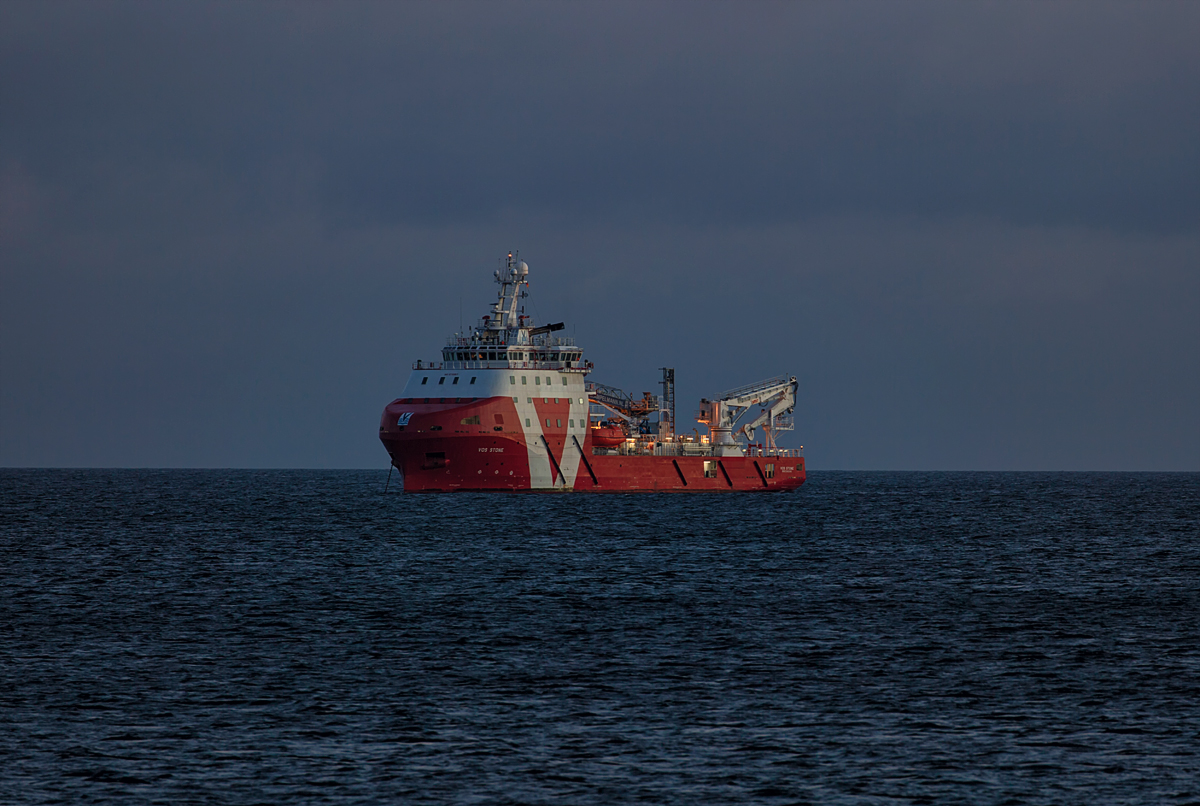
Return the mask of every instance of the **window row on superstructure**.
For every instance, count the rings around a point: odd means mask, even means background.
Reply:
[[[543,384],[543,377],[545,385],[549,386],[553,385],[553,377],[551,376],[533,376],[533,385],[540,386]],[[451,385],[458,385],[461,376],[453,375],[450,376],[444,375],[437,379],[437,384],[441,385],[445,384],[447,378],[451,378]],[[567,374],[560,374],[561,385],[565,386],[569,385],[569,380]],[[528,379],[528,375],[520,375],[520,385],[530,385]],[[509,385],[516,385],[518,376],[514,375],[509,375]],[[420,385],[428,385],[431,376],[422,376]],[[469,385],[474,385],[477,379],[474,375],[469,380]]]
[[[437,383],[440,385],[445,384],[446,378],[451,377],[452,379],[452,385],[458,385],[461,376],[447,376],[444,375],[439,378]],[[428,384],[429,376],[423,376],[420,383],[424,385]],[[472,385],[476,383],[476,377],[472,376],[468,382]]]
[[[581,351],[575,350],[547,352],[536,352],[520,349],[506,350],[484,349],[472,349],[468,350],[447,348],[443,350],[443,362],[509,362],[564,363],[569,366],[581,360]]]
[[[584,392],[584,370],[558,369],[542,369],[536,372],[518,371],[501,372],[497,370],[461,373],[453,371],[439,372],[442,367],[435,364],[416,368],[405,387],[405,396],[447,395],[471,395],[481,397],[511,395],[527,395],[540,397],[567,396],[575,397]]]
[[[474,370],[503,370],[507,369],[546,370],[558,373],[569,373],[574,375],[587,374],[593,366],[588,362],[579,361],[553,362],[531,361],[502,361],[476,360],[466,361],[449,360],[441,362],[418,360],[411,365],[414,370],[442,370],[451,371]]]

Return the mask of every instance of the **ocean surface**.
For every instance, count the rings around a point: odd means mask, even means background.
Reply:
[[[384,803],[587,804],[1200,803],[1200,474],[910,473],[811,473],[807,485],[792,495],[406,495],[383,472],[0,470],[0,803]]]

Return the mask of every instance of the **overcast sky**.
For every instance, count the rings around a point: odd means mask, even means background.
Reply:
[[[376,435],[381,408],[401,391],[413,359],[437,357],[446,336],[488,309],[497,257],[516,248],[531,267],[531,310],[539,321],[565,321],[597,368],[590,378],[638,392],[656,390],[660,366],[677,368],[680,421],[693,416],[698,398],[781,372],[801,379],[796,431],[783,444],[805,447],[810,469],[1200,470],[1200,3],[217,3],[31,3],[0,2],[0,466],[388,467]]]

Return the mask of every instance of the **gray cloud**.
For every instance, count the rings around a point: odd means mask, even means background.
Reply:
[[[697,222],[780,220],[833,214],[980,215],[1019,222],[1179,231],[1200,222],[1199,113],[1200,73],[1189,33],[1200,29],[1200,15],[1192,5],[896,5],[871,3],[827,5],[572,6],[499,4],[358,7],[358,15],[320,6],[57,6],[52,19],[7,28],[4,97],[17,122],[6,127],[5,152],[85,194],[132,166],[200,165],[206,173],[239,177],[254,207],[253,187],[276,170],[307,172],[330,216],[428,222],[492,217],[508,207]]]
[[[607,381],[649,390],[657,367],[676,363],[686,399],[784,370],[807,380],[801,434],[816,467],[1193,467],[1200,450],[1197,308],[1200,304],[1200,59],[1193,44],[1200,17],[1195,4],[467,4],[7,4],[0,6],[0,413],[0,464],[380,465],[373,423],[413,358],[430,356],[458,321],[459,296],[469,319],[487,302],[490,257],[519,245],[532,264],[538,312],[570,321]]]

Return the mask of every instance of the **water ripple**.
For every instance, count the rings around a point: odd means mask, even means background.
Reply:
[[[0,802],[106,801],[195,803],[627,803],[1200,803],[1200,474],[813,473],[800,493],[775,496],[383,496],[384,474],[372,472],[0,470],[0,583]]]

